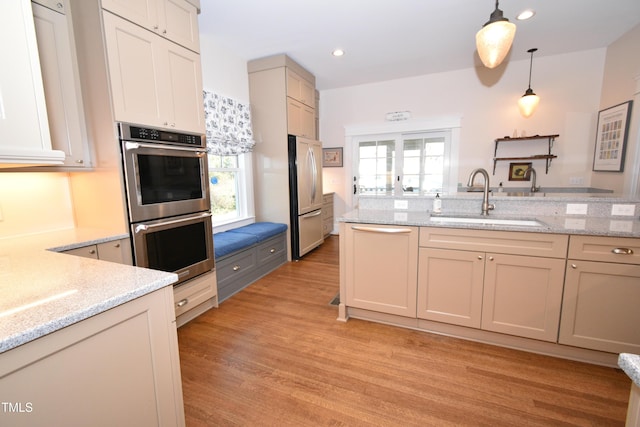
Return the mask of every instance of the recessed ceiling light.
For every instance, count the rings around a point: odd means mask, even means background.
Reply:
[[[341,49],[335,49],[332,53],[333,56],[339,57],[344,55],[346,53]]]
[[[523,11],[515,18],[518,20],[525,20],[529,19],[535,15],[535,11],[531,9],[528,9]]]

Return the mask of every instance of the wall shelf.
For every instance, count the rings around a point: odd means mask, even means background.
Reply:
[[[493,161],[493,174],[494,176],[497,162],[502,161],[538,160],[545,160],[546,166],[545,173],[548,173],[549,167],[552,159],[557,158],[557,155],[553,155],[551,151],[556,137],[559,137],[559,133],[554,135],[537,135],[529,137],[517,137],[511,138],[509,137],[499,138],[495,140],[494,156]],[[520,157],[497,157],[498,147],[501,142],[513,142],[532,141],[534,140],[547,140],[548,144],[548,151],[546,154],[542,154]]]

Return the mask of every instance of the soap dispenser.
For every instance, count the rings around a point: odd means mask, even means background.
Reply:
[[[434,199],[433,203],[433,207],[432,211],[435,213],[441,213],[442,209],[442,201],[439,195],[439,193],[437,193],[435,198]]]

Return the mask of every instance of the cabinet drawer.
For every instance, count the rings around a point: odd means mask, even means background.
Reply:
[[[282,235],[275,237],[264,242],[260,244],[257,248],[257,263],[261,265],[269,262],[274,259],[282,258],[283,254],[286,260],[286,251],[285,234],[283,233]]]
[[[252,247],[251,249],[243,251],[227,258],[216,263],[216,268],[218,280],[218,288],[221,289],[225,287],[229,282],[235,281],[238,277],[248,274],[256,268],[257,260],[256,252]]]
[[[568,236],[555,234],[518,232],[483,230],[456,229],[429,227],[422,227],[420,231],[419,246],[424,247],[429,247],[445,249],[452,249],[524,255],[559,258],[565,258],[568,244]]]
[[[178,286],[174,287],[174,301],[176,313],[176,317],[188,311],[209,299],[213,298],[217,294],[216,277],[215,271],[201,275]]]
[[[573,259],[609,262],[640,265],[640,239],[636,238],[608,237],[588,236],[571,236],[569,247],[569,254],[568,258]]]

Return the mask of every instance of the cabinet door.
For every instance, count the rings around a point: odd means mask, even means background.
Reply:
[[[315,138],[315,123],[314,110],[311,108],[295,100],[296,99],[287,98],[287,119],[288,133],[293,135],[306,137],[309,138]]]
[[[82,247],[68,250],[63,252],[66,254],[83,257],[87,258],[98,259],[98,253],[96,245],[89,245]]]
[[[161,91],[168,90],[161,86],[161,80],[167,71],[160,66],[167,61],[158,58],[164,53],[160,50],[158,41],[160,37],[136,25],[104,11],[104,21],[109,71],[115,119],[119,121],[156,126],[163,126],[167,121],[165,112],[167,108],[163,103]]]
[[[0,123],[0,163],[21,164],[62,164],[64,153],[52,150],[42,77],[38,52],[31,2],[23,0],[19,1],[0,1],[0,37],[3,41],[0,45],[0,55],[4,64],[0,68],[0,115],[3,119]]]
[[[159,30],[158,15],[158,4],[159,0],[102,0],[102,7],[107,10],[115,14],[139,25],[150,30],[155,31]]]
[[[184,0],[156,0],[160,1],[159,16],[160,34],[170,40],[195,52],[199,52],[199,32],[197,12],[196,7]]]
[[[67,16],[40,5],[34,4],[33,9],[36,32],[46,100],[47,111],[52,147],[65,153],[64,166],[71,167],[87,167],[91,166],[86,134],[84,127],[84,117],[82,99],[80,91],[80,83],[75,54],[73,31],[67,20]]]
[[[204,104],[202,88],[202,75],[200,58],[198,54],[184,48],[171,42],[162,40],[164,47],[166,60],[160,68],[165,71],[164,75],[166,79],[161,89],[171,98],[167,102],[171,109],[166,113],[167,120],[163,121],[163,126],[189,131],[205,133]]]
[[[315,108],[315,88],[313,84],[305,79],[301,76],[293,71],[289,68],[287,68],[287,96],[288,96],[310,107]]]
[[[122,264],[133,265],[131,251],[130,243],[128,239],[119,240],[97,244],[98,259]]]
[[[464,251],[420,248],[419,253],[417,317],[424,319],[437,321],[469,327],[480,328],[481,322],[483,282],[484,270],[484,253]]]
[[[349,224],[346,228],[346,299],[347,306],[414,318],[416,317],[416,299],[418,244],[418,229],[414,227],[388,226],[368,224]]]
[[[566,273],[559,343],[614,353],[640,353],[640,310],[638,306],[640,299],[640,266],[636,265],[570,260]]]
[[[539,258],[500,254],[487,254],[482,312],[482,329],[552,342],[557,342],[563,288],[565,259]]]

